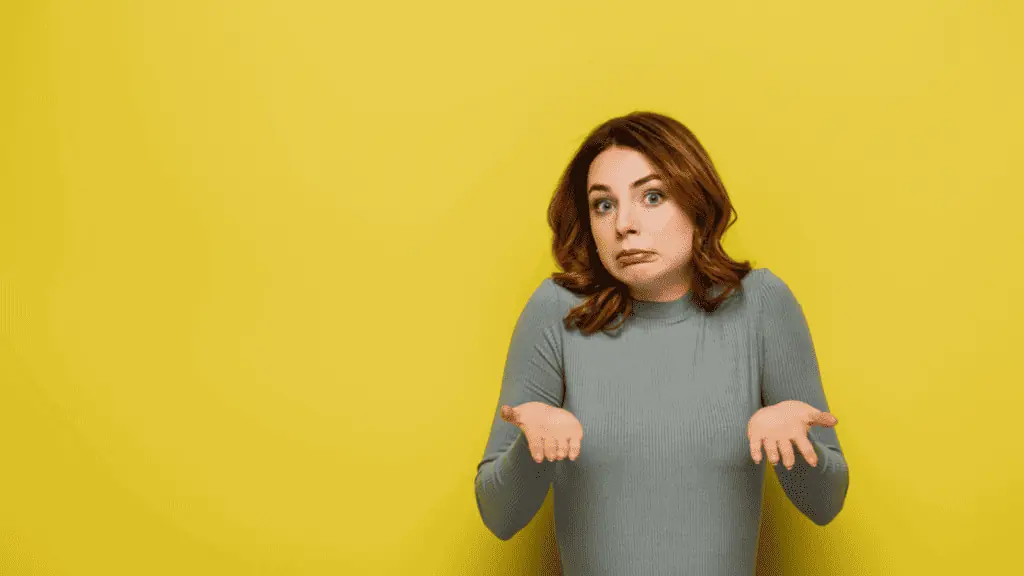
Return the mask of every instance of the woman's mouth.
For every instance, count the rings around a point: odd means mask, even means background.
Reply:
[[[624,266],[651,261],[656,256],[655,253],[649,251],[635,250],[621,251],[617,256],[617,261]]]

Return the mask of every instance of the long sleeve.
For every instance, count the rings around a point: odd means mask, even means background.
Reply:
[[[778,277],[765,269],[764,280],[758,291],[762,402],[766,406],[789,400],[802,401],[822,411],[830,410],[823,389],[817,359],[808,325],[802,309],[789,287]],[[794,445],[795,466],[789,471],[780,463],[775,466],[776,474],[788,498],[804,515],[817,525],[825,525],[832,521],[842,509],[849,487],[849,471],[835,429],[815,426],[810,428],[809,437],[818,458],[817,467],[810,466]]]
[[[533,293],[520,315],[513,332],[506,360],[500,394],[483,457],[477,468],[475,491],[478,508],[484,524],[501,540],[509,540],[530,522],[543,503],[553,480],[556,462],[535,462],[530,453],[526,437],[517,426],[506,422],[500,417],[500,407],[505,404],[512,406],[534,401],[561,407],[564,399],[562,349],[564,329],[561,322],[568,309],[559,299],[558,286],[547,278]]]

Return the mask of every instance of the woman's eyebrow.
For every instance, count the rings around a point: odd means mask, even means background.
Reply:
[[[660,174],[653,173],[636,180],[631,186],[632,188],[636,188],[650,181],[657,180],[661,180]],[[588,195],[593,192],[598,191],[610,192],[610,188],[604,184],[596,183],[588,189]]]

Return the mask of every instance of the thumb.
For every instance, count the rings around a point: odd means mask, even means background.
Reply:
[[[828,412],[817,412],[811,420],[811,424],[826,427],[835,427],[838,423],[838,419],[832,414]]]
[[[501,408],[501,416],[503,420],[510,423],[518,426],[520,424],[517,411],[513,408],[508,405],[503,405]]]

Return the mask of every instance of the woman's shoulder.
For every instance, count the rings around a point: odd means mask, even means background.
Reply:
[[[546,277],[535,285],[524,306],[522,314],[538,322],[556,323],[566,316],[570,310],[580,302],[580,296],[560,285],[551,277]]]
[[[564,330],[564,319],[573,307],[577,305],[575,300],[576,296],[572,292],[556,283],[552,278],[548,277],[535,284],[533,288],[521,309],[517,323],[517,330],[521,331],[541,333],[551,330]]]
[[[746,299],[751,301],[755,310],[765,310],[772,311],[788,307],[799,306],[794,294],[789,285],[778,275],[768,268],[754,268],[742,280],[742,291],[746,293]]]
[[[723,311],[728,309],[740,314],[756,313],[764,299],[765,293],[775,293],[780,286],[784,288],[785,284],[771,269],[764,267],[752,269],[743,276],[738,290],[734,291],[722,306]]]
[[[770,269],[766,267],[754,268],[747,273],[741,281],[741,285],[743,290],[749,293],[756,292],[773,286],[777,286],[784,283],[781,278]]]
[[[535,300],[546,303],[547,305],[562,309],[566,312],[586,299],[583,295],[576,293],[565,287],[557,283],[553,277],[549,276],[541,281],[534,291],[531,300]]]

